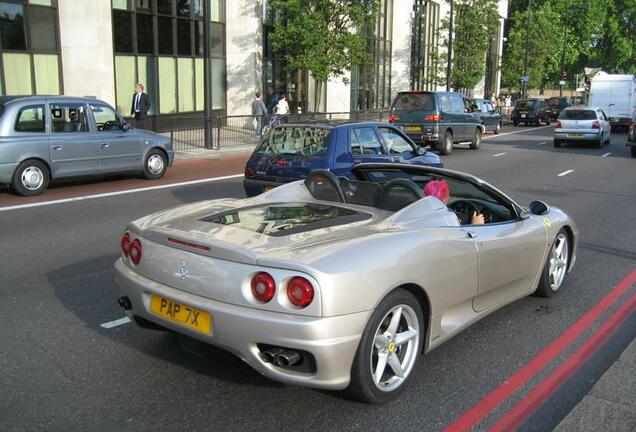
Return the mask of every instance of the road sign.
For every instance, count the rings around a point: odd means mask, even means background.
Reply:
[[[529,76],[522,76],[521,79],[522,82],[528,82],[529,80]]]
[[[566,85],[566,81],[565,80],[561,80],[559,83],[559,85],[564,86],[562,85]]]

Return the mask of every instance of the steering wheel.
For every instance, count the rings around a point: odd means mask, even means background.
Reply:
[[[472,220],[473,212],[479,214],[481,213],[484,217],[484,223],[490,223],[492,220],[492,214],[488,211],[483,211],[473,202],[469,200],[463,200],[456,200],[447,205],[456,214],[462,225],[471,224]]]

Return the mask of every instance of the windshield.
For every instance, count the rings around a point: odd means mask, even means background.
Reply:
[[[597,118],[595,111],[589,110],[566,110],[562,111],[558,118],[564,120],[596,120]]]
[[[535,108],[536,103],[539,101],[533,100],[518,100],[516,103],[516,108],[521,109]]]
[[[396,98],[392,109],[396,111],[431,111],[435,110],[435,98],[433,93],[399,93]]]
[[[271,236],[282,236],[366,220],[370,218],[370,214],[335,206],[309,203],[280,203],[276,204],[254,206],[225,212],[204,218],[203,221],[224,225],[231,225],[238,228]]]
[[[550,98],[548,102],[549,106],[552,107],[560,107],[562,108],[567,106],[567,98],[562,98],[557,97],[553,98]]]
[[[266,154],[279,155],[283,154],[300,156],[305,157],[316,157],[325,156],[327,152],[327,138],[331,129],[315,127],[297,127],[291,126],[289,127],[275,128],[268,136],[263,139],[257,149],[257,152]]]

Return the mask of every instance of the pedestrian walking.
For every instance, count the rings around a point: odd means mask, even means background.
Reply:
[[[280,98],[276,106],[275,113],[280,116],[287,115],[291,112],[290,111],[289,106],[284,93],[280,95]]]
[[[261,93],[257,91],[255,94],[255,99],[252,103],[252,114],[255,118],[256,123],[255,128],[256,135],[260,136],[262,131],[263,124],[268,111],[266,106],[261,97]]]
[[[138,82],[135,86],[135,92],[132,97],[131,112],[130,114],[134,116],[135,122],[135,127],[139,129],[146,129],[146,121],[151,104],[148,95],[144,91],[144,86]]]
[[[511,95],[507,95],[505,99],[505,105],[507,108],[511,107],[512,103],[512,100]]]
[[[278,94],[275,93],[274,88],[273,86],[269,86],[269,90],[267,100],[267,110],[268,114],[274,114],[276,106],[279,101],[279,99]]]

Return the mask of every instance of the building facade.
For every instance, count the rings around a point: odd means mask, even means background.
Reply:
[[[115,106],[122,115],[129,116],[134,85],[138,82],[144,85],[151,101],[151,122],[153,129],[163,130],[203,117],[208,89],[209,108],[213,113],[223,115],[249,115],[255,91],[262,91],[266,99],[269,90],[286,93],[292,111],[302,113],[314,110],[330,112],[387,109],[398,90],[442,90],[445,85],[439,83],[435,76],[440,49],[439,32],[441,21],[449,12],[449,0],[381,0],[376,22],[368,26],[366,35],[371,63],[357,67],[320,88],[308,71],[287,72],[283,59],[272,50],[269,36],[273,30],[273,11],[268,0],[0,0],[0,95],[35,94],[92,96],[105,100]],[[501,31],[491,37],[491,46],[486,59],[486,75],[472,93],[476,97],[499,92],[501,54],[503,43],[503,25],[507,12],[507,1],[500,1]],[[206,65],[211,73],[206,89]]]

